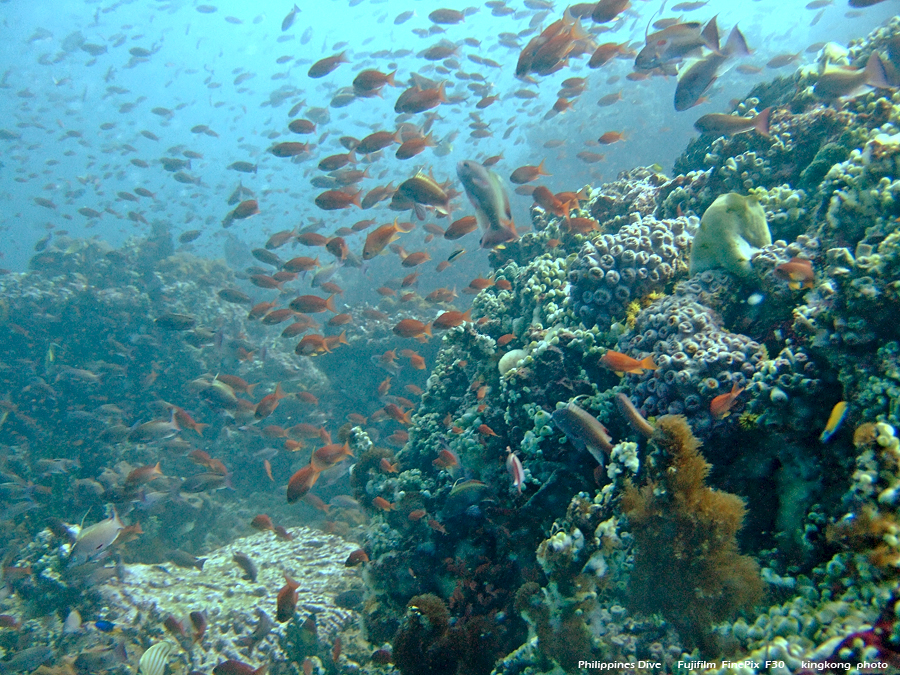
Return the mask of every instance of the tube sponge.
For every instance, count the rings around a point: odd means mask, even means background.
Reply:
[[[720,267],[738,276],[745,277],[751,273],[750,259],[759,249],[772,243],[771,235],[764,212],[756,197],[752,196],[745,197],[736,193],[727,193],[718,197],[704,212],[699,229],[693,240],[690,261],[690,271],[691,275]]]

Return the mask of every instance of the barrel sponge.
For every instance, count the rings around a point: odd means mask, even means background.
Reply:
[[[703,215],[698,231],[693,241],[690,262],[690,274],[694,274],[717,268],[721,268],[741,277],[747,277],[751,272],[750,259],[759,249],[772,243],[771,236],[763,209],[755,196],[743,196],[736,193],[727,193],[718,197],[707,209]]]

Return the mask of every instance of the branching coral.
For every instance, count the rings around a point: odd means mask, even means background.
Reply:
[[[762,588],[758,565],[753,559],[739,553],[736,535],[745,516],[744,501],[737,496],[710,488],[704,483],[711,468],[699,451],[699,444],[683,416],[666,415],[657,420],[653,444],[657,447],[649,467],[649,479],[640,489],[629,482],[622,496],[621,505],[629,520],[634,540],[634,567],[630,579],[630,603],[636,611],[660,613],[676,627],[685,643],[710,649],[712,625],[731,617],[738,610],[750,607],[761,598]]]

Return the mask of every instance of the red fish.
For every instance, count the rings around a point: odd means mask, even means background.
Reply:
[[[318,356],[325,353],[330,353],[331,351],[325,336],[317,334],[305,335],[295,347],[295,353],[302,356]]]
[[[347,567],[354,567],[365,562],[369,562],[369,558],[366,552],[362,549],[357,549],[350,554],[344,564]]]
[[[448,240],[455,240],[475,230],[478,225],[476,216],[466,216],[453,222],[443,233],[444,238]]]
[[[383,251],[385,247],[397,239],[400,234],[410,231],[400,226],[399,222],[395,219],[394,223],[380,226],[367,235],[362,256],[364,260],[369,260],[373,258]]]
[[[308,144],[300,142],[283,142],[277,144],[270,148],[270,152],[275,156],[281,158],[293,157],[304,153],[308,150],[309,146]]]
[[[260,514],[255,516],[251,522],[251,527],[261,531],[272,530],[274,529],[274,525],[270,517],[266,514]]]
[[[286,395],[282,389],[280,383],[277,383],[275,392],[266,396],[257,404],[254,415],[258,420],[265,419],[273,413],[277,407],[281,399]]]
[[[624,354],[612,350],[608,350],[600,360],[600,364],[615,372],[620,376],[625,373],[634,374],[641,374],[646,370],[656,370],[657,367],[653,360],[652,356],[648,356],[641,360],[634,359]]]
[[[349,63],[349,61],[345,56],[346,52],[343,51],[339,53],[319,60],[311,66],[308,72],[308,76],[312,78],[320,78],[332,72],[343,63]]]
[[[333,302],[333,295],[328,297],[327,299],[312,295],[302,295],[295,298],[289,303],[290,309],[303,313],[318,313],[326,311],[337,312]]]
[[[245,200],[239,204],[231,213],[231,217],[234,219],[244,219],[257,214],[260,213],[258,202],[255,200]]]
[[[437,468],[449,470],[459,466],[459,461],[456,455],[451,451],[447,449],[442,449],[440,452],[438,457],[431,463]]]
[[[353,457],[352,453],[347,443],[341,444],[330,444],[316,450],[311,459],[311,465],[313,469],[320,472],[325,470],[334,466],[348,457]]]
[[[389,403],[382,409],[387,416],[404,425],[409,427],[412,423],[409,416],[409,412],[404,412],[400,407],[393,403]]]
[[[735,383],[730,392],[716,396],[710,403],[710,413],[717,419],[721,419],[729,415],[731,407],[733,406],[737,397],[744,390]]]
[[[343,237],[333,237],[326,242],[325,247],[328,251],[338,259],[342,261],[346,259],[349,253],[349,250]]]
[[[539,165],[535,166],[527,165],[518,168],[510,175],[510,182],[517,184],[522,184],[530,182],[541,176],[547,176],[552,175],[544,171],[544,161],[542,160]]]
[[[285,573],[284,576],[286,582],[277,595],[276,604],[277,609],[276,614],[276,621],[283,623],[289,621],[294,615],[298,598],[298,594],[296,590],[300,584]]]
[[[234,660],[228,660],[219,664],[213,668],[213,675],[264,675],[268,667],[267,664],[255,669],[250,665],[240,661]]]
[[[300,256],[287,261],[282,266],[283,270],[296,273],[309,271],[320,266],[317,256],[315,259],[307,257]]]
[[[296,313],[293,309],[286,308],[277,310],[271,311],[262,318],[261,323],[265,325],[276,325],[294,317]]]
[[[463,312],[453,310],[445,312],[438,316],[434,321],[432,325],[433,329],[442,330],[452,328],[460,325],[463,323],[471,321],[471,308]]]
[[[380,510],[389,511],[393,510],[394,505],[385,499],[377,495],[372,501],[372,505]]]
[[[392,330],[396,335],[407,338],[416,338],[425,335],[432,337],[431,325],[414,319],[403,319],[394,326]]]
[[[794,257],[786,263],[780,264],[774,268],[773,272],[776,277],[781,280],[788,281],[789,287],[793,290],[798,290],[802,288],[813,288],[815,275],[810,260]]]
[[[136,487],[152,481],[163,476],[160,467],[160,463],[158,462],[154,465],[148,465],[132,470],[126,478],[125,483],[127,487]]]
[[[316,197],[314,201],[319,208],[330,211],[344,209],[354,205],[361,208],[360,199],[361,192],[349,193],[339,190],[327,190]]]
[[[294,473],[289,481],[287,489],[287,499],[288,503],[294,503],[304,496],[315,484],[320,473],[310,464]]]

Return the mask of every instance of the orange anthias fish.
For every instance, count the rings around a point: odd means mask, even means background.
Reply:
[[[434,329],[440,330],[452,328],[460,325],[465,322],[471,321],[471,308],[463,312],[451,310],[443,313],[434,320],[432,325]]]
[[[350,61],[345,57],[346,50],[339,53],[319,60],[310,67],[307,75],[311,78],[321,78],[333,71],[342,64]]]
[[[265,419],[273,413],[277,407],[281,399],[286,395],[282,389],[280,383],[277,383],[275,392],[264,397],[257,405],[255,411],[255,415],[256,419]]]
[[[323,210],[327,211],[345,209],[352,205],[361,208],[360,199],[360,192],[352,193],[345,192],[341,190],[327,190],[316,197],[314,201],[317,206]]]
[[[774,268],[773,273],[780,280],[788,281],[788,286],[793,290],[798,290],[802,288],[808,289],[813,287],[815,275],[810,260],[794,257],[786,263],[780,264]]]
[[[562,218],[567,217],[569,213],[569,208],[567,204],[558,199],[548,188],[538,185],[532,193],[532,198],[537,205],[555,215]]]
[[[316,334],[305,335],[295,347],[295,353],[302,356],[318,356],[325,353],[330,353],[330,348],[324,336]]]
[[[416,338],[427,335],[428,337],[432,337],[431,325],[414,319],[403,319],[394,326],[392,330],[396,335],[407,338]]]
[[[325,470],[334,466],[348,457],[353,457],[352,453],[347,443],[339,444],[326,445],[316,450],[311,459],[311,466],[316,470],[320,472]]]
[[[475,230],[478,226],[477,220],[475,216],[465,216],[453,222],[443,233],[443,237],[448,240],[455,240]]]
[[[652,356],[648,356],[641,360],[638,360],[616,351],[608,350],[600,360],[600,364],[621,376],[625,373],[634,374],[641,374],[646,370],[656,370],[657,366],[653,361]]]
[[[295,473],[289,481],[287,489],[287,499],[288,503],[294,503],[307,494],[317,481],[320,472],[313,467],[311,463]]]
[[[710,411],[714,418],[718,419],[722,419],[730,414],[730,410],[737,398],[742,392],[745,389],[734,383],[730,392],[716,396],[710,403]]]
[[[333,299],[333,295],[328,298],[322,298],[318,296],[310,295],[302,295],[293,299],[289,304],[290,309],[302,313],[318,313],[326,311],[336,312]]]
[[[551,175],[544,170],[544,159],[537,166],[529,165],[522,166],[513,171],[510,177],[510,182],[517,184],[523,184],[534,180],[541,176],[547,176]]]
[[[276,607],[276,621],[283,623],[290,620],[294,615],[298,597],[296,589],[301,585],[286,574],[284,575],[286,584],[281,588],[277,596]]]
[[[372,500],[372,505],[377,508],[381,510],[387,511],[392,510],[394,505],[390,502],[382,497],[378,496]]]
[[[362,256],[364,260],[369,260],[373,258],[383,251],[385,247],[397,239],[401,233],[405,233],[409,231],[400,226],[398,219],[395,219],[394,223],[383,225],[377,228],[368,235],[365,242]]]

